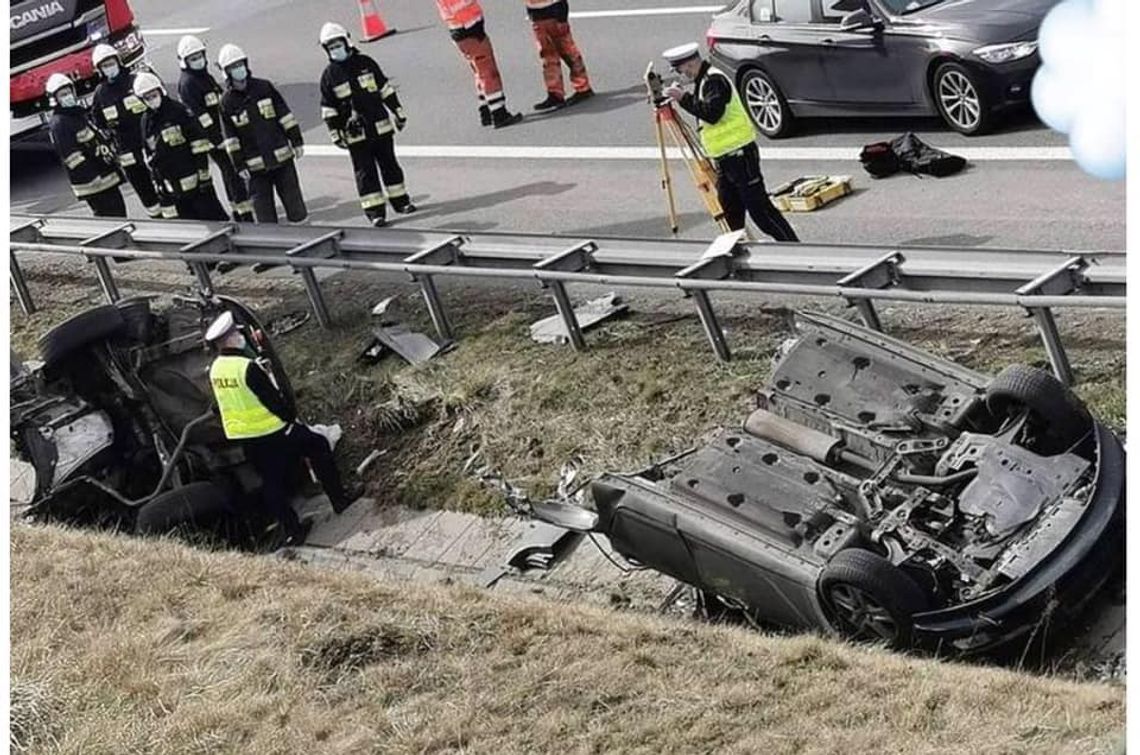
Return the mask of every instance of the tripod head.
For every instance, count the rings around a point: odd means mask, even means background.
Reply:
[[[655,70],[653,62],[648,63],[644,76],[650,103],[657,109],[670,104],[670,99],[663,94],[664,83],[660,75],[659,76]]]

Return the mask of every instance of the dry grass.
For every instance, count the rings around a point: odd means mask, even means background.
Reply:
[[[897,656],[808,638],[785,638],[593,608],[498,596],[471,588],[380,584],[365,577],[241,555],[207,553],[174,544],[19,525],[12,530],[12,674],[15,696],[13,737],[34,753],[199,753],[520,752],[959,753],[1093,753],[1109,751],[1124,723],[1124,692],[1119,686],[1076,683]]]

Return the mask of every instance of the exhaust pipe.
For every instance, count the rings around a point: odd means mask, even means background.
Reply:
[[[757,409],[747,419],[744,426],[745,431],[754,436],[777,444],[824,464],[832,464],[836,459],[838,452],[842,445],[842,441],[821,432],[807,428],[763,409]]]

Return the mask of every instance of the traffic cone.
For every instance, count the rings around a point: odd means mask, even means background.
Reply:
[[[370,42],[394,34],[397,30],[386,25],[379,13],[375,0],[359,0],[359,5],[361,17],[362,33],[361,41]]]

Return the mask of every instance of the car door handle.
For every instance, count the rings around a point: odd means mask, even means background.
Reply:
[[[763,45],[769,44],[771,41],[770,35],[759,35],[758,41]]]
[[[836,44],[835,40],[828,38],[826,38],[821,41],[823,45],[833,46]]]

